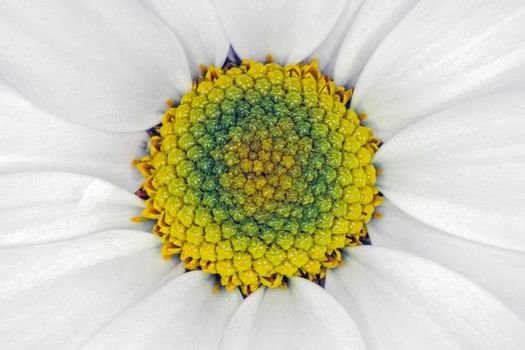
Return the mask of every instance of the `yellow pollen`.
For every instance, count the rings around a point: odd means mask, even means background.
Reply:
[[[372,165],[372,159],[381,144],[370,128],[360,124],[367,114],[356,114],[349,106],[352,90],[338,86],[320,71],[316,61],[282,66],[273,62],[272,56],[268,55],[266,63],[245,60],[238,66],[228,65],[223,68],[200,66],[203,74],[177,104],[171,100],[160,124],[148,132],[150,136],[149,155],[133,162],[146,180],[135,194],[146,201],[140,218],[132,218],[133,222],[155,220],[153,231],[163,242],[161,254],[166,259],[178,257],[187,270],[200,270],[217,275],[216,293],[221,285],[228,290],[240,289],[246,296],[262,286],[286,288],[287,278],[301,276],[321,284],[328,270],[343,264],[341,248],[361,245],[369,239],[366,225],[373,217],[382,218],[381,213],[373,213],[383,200],[375,182],[380,171]]]

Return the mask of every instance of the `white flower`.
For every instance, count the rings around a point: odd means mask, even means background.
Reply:
[[[403,0],[271,1],[119,0],[112,1],[86,0],[32,2],[23,0],[5,0],[0,7],[0,187],[3,200],[0,215],[0,348],[5,349],[322,349],[520,349],[525,347],[525,124],[525,3],[521,1],[417,1]],[[345,250],[346,264],[328,272],[324,289],[302,278],[291,278],[287,290],[262,288],[245,299],[237,291],[213,293],[214,277],[201,271],[185,272],[177,261],[163,262],[159,252],[161,243],[146,223],[131,223],[130,217],[139,215],[144,203],[133,194],[141,179],[129,162],[143,153],[144,131],[161,121],[164,100],[179,98],[191,85],[200,64],[222,66],[231,45],[237,56],[261,61],[270,53],[276,62],[285,64],[316,58],[338,84],[355,87],[352,108],[368,114],[367,123],[384,142],[374,161],[384,172],[378,180],[386,201],[379,209],[384,217],[369,224],[372,245]]]

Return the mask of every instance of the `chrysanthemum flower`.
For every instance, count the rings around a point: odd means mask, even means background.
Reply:
[[[83,0],[34,2],[9,0],[0,5],[0,188],[4,199],[0,216],[0,349],[521,349],[525,347],[525,126],[525,6],[523,1],[298,1]]]

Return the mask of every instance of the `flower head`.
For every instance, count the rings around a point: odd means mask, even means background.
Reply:
[[[0,236],[0,348],[95,349],[171,348],[182,349],[524,349],[525,320],[524,161],[525,6],[522,1],[312,1],[71,0],[33,3],[23,0],[6,0],[0,13],[0,186],[3,197]]]

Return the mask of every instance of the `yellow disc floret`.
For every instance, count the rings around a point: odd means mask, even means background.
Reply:
[[[217,275],[221,284],[230,290],[239,287],[246,296],[261,286],[277,287],[293,276],[302,276],[314,281],[324,278],[326,270],[342,264],[340,248],[358,245],[367,234],[366,226],[382,199],[375,184],[376,170],[370,161],[380,145],[370,129],[360,124],[360,119],[353,110],[347,107],[352,91],[337,86],[318,69],[316,61],[284,66],[273,63],[266,64],[245,60],[240,66],[221,69],[210,67],[181,100],[179,105],[168,109],[150,140],[150,154],[135,163],[146,179],[138,193],[146,200],[147,207],[142,214],[144,218],[157,220],[153,231],[164,243],[162,254],[167,258],[177,255],[188,270],[199,269]]]

